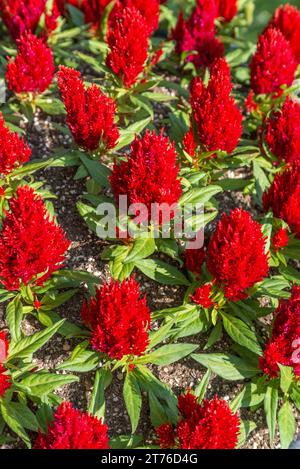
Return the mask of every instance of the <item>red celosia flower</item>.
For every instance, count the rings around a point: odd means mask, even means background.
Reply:
[[[207,266],[210,272],[215,278],[220,287],[224,289],[225,295],[229,300],[235,301],[248,297],[247,290],[255,284],[267,276],[269,268],[268,263],[268,256],[265,252],[265,240],[262,233],[260,224],[254,221],[251,217],[249,213],[241,209],[236,209],[229,214],[231,215],[224,214],[218,224],[215,231],[210,240],[207,252]]]
[[[197,398],[192,393],[188,393],[178,397],[178,406],[180,417],[178,424],[175,428],[168,424],[162,425],[156,429],[160,447],[167,449],[173,448],[188,449],[234,449],[237,445],[240,426],[240,421],[237,414],[233,414],[228,404],[217,397],[211,400],[204,400],[200,405],[197,401]]]
[[[199,275],[200,274],[202,270],[202,266],[205,260],[206,255],[204,246],[203,248],[197,249],[186,249],[184,253],[184,263],[186,268],[191,272],[197,275]]]
[[[6,334],[2,331],[0,331],[0,398],[5,395],[6,390],[10,388],[11,384],[11,380],[9,376],[5,374],[6,370],[7,369],[3,366],[3,362],[6,360],[8,352],[9,344]]]
[[[74,138],[77,144],[86,150],[91,151],[97,150],[100,144],[105,149],[110,149],[115,146],[119,137],[119,132],[114,122],[116,106],[113,100],[108,97],[94,84],[85,90],[84,82],[81,77],[80,72],[61,65],[58,74],[58,83],[60,90],[67,112],[67,122]]]
[[[26,32],[35,32],[46,5],[46,0],[0,0],[0,8],[3,21],[12,37],[16,39]]]
[[[251,89],[257,94],[278,93],[283,85],[290,86],[293,82],[297,67],[297,63],[290,45],[281,32],[278,29],[268,28],[259,38],[257,50],[250,64],[251,80]]]
[[[192,33],[188,28],[182,12],[180,12],[176,26],[172,32],[172,37],[176,42],[175,51],[177,55],[181,55],[184,51],[190,51],[194,50],[195,46],[195,39]]]
[[[210,308],[214,306],[216,304],[211,300],[212,290],[212,285],[210,284],[206,284],[201,286],[196,289],[193,295],[191,295],[191,300],[195,303],[203,307],[204,308]]]
[[[245,101],[245,106],[247,111],[250,112],[251,112],[259,110],[259,105],[255,102],[254,98],[255,94],[254,93],[251,89]]]
[[[119,0],[119,5],[125,7],[135,7],[141,14],[144,18],[146,22],[148,30],[149,35],[153,33],[157,29],[159,20],[159,10],[160,6],[158,0]],[[115,8],[119,8],[117,4]],[[112,11],[112,16],[114,13]]]
[[[198,77],[193,80],[191,87],[191,99],[193,128],[198,134],[193,138],[200,143],[201,151],[209,151],[222,150],[230,153],[235,149],[242,134],[242,114],[230,95],[232,86],[229,68],[225,59],[218,59],[214,63],[211,69],[210,79],[207,87],[202,80]],[[230,132],[227,131],[230,127]]]
[[[48,37],[51,33],[57,29],[58,25],[58,20],[60,16],[60,12],[57,5],[56,1],[54,0],[52,6],[51,12],[47,11],[45,13],[45,29]]]
[[[26,186],[17,188],[17,195],[10,200],[9,205],[10,209],[3,220],[0,236],[0,279],[7,290],[15,290],[19,288],[21,284],[28,284],[33,281],[40,285],[55,271],[61,267],[64,260],[64,255],[70,244],[66,239],[63,230],[53,221],[48,213],[41,197],[36,194],[31,187]],[[38,280],[34,277],[39,276]]]
[[[124,195],[128,196],[128,204],[144,204],[147,208],[149,221],[151,218],[151,209],[155,208],[159,209],[159,204],[165,204],[174,211],[177,203],[182,193],[181,184],[178,178],[179,168],[176,164],[177,154],[174,146],[167,137],[147,131],[145,135],[141,138],[136,137],[131,146],[131,151],[126,160],[114,165],[112,174],[110,178],[111,185],[117,204],[119,200],[119,196]],[[161,210],[162,220],[164,211],[162,206]]]
[[[101,353],[105,353],[112,359],[120,359],[125,355],[135,355],[139,356],[144,353],[149,343],[148,332],[150,321],[150,311],[146,303],[146,298],[141,296],[139,286],[135,281],[133,277],[128,280],[125,280],[121,283],[112,281],[98,289],[95,297],[88,302],[84,302],[81,313],[83,321],[92,331],[91,343],[93,348]]]
[[[8,174],[16,168],[21,165],[28,161],[30,157],[32,152],[28,145],[24,141],[23,139],[19,137],[17,133],[10,131],[6,126],[2,115],[0,112],[0,173],[6,175]]]
[[[106,8],[112,0],[82,0],[82,5],[77,1],[77,7],[83,10],[86,23],[91,23],[93,29],[98,30],[101,22],[102,16]]]
[[[224,55],[224,47],[222,43],[219,39],[215,37],[214,33],[209,33],[205,32],[197,35],[194,48],[197,53],[188,57],[188,61],[189,60],[195,63],[196,67],[208,67],[212,65],[216,59],[222,58]]]
[[[109,449],[107,430],[107,425],[103,424],[101,420],[87,413],[85,413],[73,408],[71,403],[67,402],[63,402],[58,408],[54,415],[54,420],[48,426],[48,431],[46,435],[40,432],[35,442],[34,449],[50,450],[71,449]]]
[[[295,233],[298,238],[300,238],[300,167],[299,163],[294,163],[291,167],[287,167],[284,172],[276,175],[274,180],[268,191],[263,196],[263,202],[265,211],[272,209],[274,216],[283,220],[290,226],[291,231]]]
[[[195,157],[196,155],[197,146],[197,142],[195,140],[193,130],[191,127],[188,132],[185,135],[183,139],[183,148],[190,156]]]
[[[281,227],[278,230],[272,238],[272,245],[275,251],[278,251],[283,248],[287,246],[289,242],[289,238],[288,236],[287,229],[285,229]]]
[[[196,6],[187,22],[187,29],[191,32],[193,37],[197,37],[197,35],[206,32],[215,32],[215,20],[218,15],[218,11],[217,6],[215,1],[209,0],[197,0]]]
[[[43,40],[38,38],[30,33],[26,33],[17,41],[18,49],[18,53],[15,59],[11,59],[7,65],[6,78],[10,91],[17,93],[32,93],[39,94],[44,92],[50,85],[53,79],[55,70],[53,55],[51,49],[47,47]]]
[[[281,110],[272,112],[269,118],[266,119],[265,126],[265,139],[268,146],[272,153],[277,156],[280,160],[284,160],[288,163],[298,160],[300,160],[300,106],[297,102],[293,102],[288,96]]]
[[[133,5],[132,7],[120,8],[114,14],[110,22],[107,40],[110,50],[106,60],[107,64],[122,81],[125,86],[129,88],[137,81],[138,77],[142,72],[148,56],[148,48],[149,42],[148,29],[145,18],[141,14]]]
[[[284,36],[289,42],[293,51],[298,62],[300,62],[300,11],[297,7],[287,4],[279,7],[276,11],[268,26],[268,27],[275,28],[279,29]]]
[[[237,0],[215,0],[218,10],[218,17],[222,19],[226,22],[230,22],[236,15],[238,11]]]

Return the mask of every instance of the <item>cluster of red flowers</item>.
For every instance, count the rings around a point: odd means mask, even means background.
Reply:
[[[194,293],[191,297],[191,300],[195,303],[203,307],[208,309],[214,306],[215,304],[212,300],[211,298],[212,294],[212,284],[206,284],[197,288]]]
[[[11,59],[7,65],[6,78],[9,89],[16,94],[25,93],[41,94],[49,87],[54,77],[55,69],[52,50],[46,46],[43,40],[30,33],[24,33],[17,42],[18,49],[18,53],[15,59]]]
[[[32,152],[28,145],[24,141],[23,139],[19,137],[17,133],[10,131],[6,126],[2,115],[0,112],[0,173],[4,175],[8,174],[16,168],[21,165],[28,161],[30,157]]]
[[[283,160],[287,163],[291,163],[300,159],[300,106],[298,102],[291,100],[288,96],[281,110],[271,112],[273,113],[265,120],[265,131],[264,138],[271,152],[281,160]]]
[[[284,36],[289,42],[296,59],[299,64],[300,60],[300,12],[297,7],[287,4],[279,7],[276,11],[269,24],[267,28],[275,28],[281,31]]]
[[[181,184],[178,178],[179,166],[176,165],[177,155],[175,148],[168,138],[163,136],[163,134],[157,135],[153,132],[147,131],[145,135],[141,138],[136,137],[131,146],[131,151],[126,160],[114,164],[113,170],[110,179],[112,189],[117,203],[121,195],[126,195],[128,198],[128,204],[143,204],[147,207],[149,220],[151,219],[151,211],[153,205],[168,204],[169,207],[176,205],[182,193]]]
[[[0,10],[3,21],[12,37],[17,39],[26,32],[35,32],[40,20],[42,14],[44,13],[46,5],[46,0],[0,0]]]
[[[179,421],[175,428],[170,424],[164,424],[156,429],[159,444],[161,448],[200,449],[235,449],[237,445],[240,425],[239,417],[233,413],[227,403],[217,397],[211,400],[205,400],[200,404],[194,395],[189,392],[178,397],[178,408],[180,415]]]
[[[225,59],[219,59],[215,61],[210,70],[210,80],[206,86],[201,78],[197,77],[192,81],[191,88],[191,103],[192,109],[191,128],[184,141],[185,150],[193,156],[198,144],[202,152],[222,150],[230,153],[235,149],[242,134],[242,114],[231,96],[232,86],[230,72],[229,68]]]
[[[74,449],[109,449],[108,443],[107,426],[101,422],[102,420],[73,408],[71,403],[67,402],[63,402],[55,412],[53,421],[48,426],[48,430],[47,434],[39,433],[33,449],[49,450]]]
[[[81,314],[83,321],[92,331],[91,343],[93,348],[99,352],[107,354],[112,359],[120,359],[126,355],[134,355],[139,356],[144,353],[149,343],[148,332],[150,325],[150,311],[146,303],[146,298],[141,296],[139,285],[135,281],[133,277],[120,283],[112,281],[104,284],[101,288],[97,290],[96,297],[84,302],[82,308]]]
[[[4,365],[3,364],[5,361],[7,357],[9,344],[5,333],[1,331],[0,332],[0,398],[3,397],[6,392],[10,387],[11,386],[11,382],[10,378],[6,373],[6,369]]]
[[[0,234],[0,279],[7,290],[17,290],[21,284],[28,284],[33,281],[41,285],[52,273],[60,268],[64,259],[65,253],[69,246],[69,242],[65,237],[63,230],[51,219],[49,214],[46,209],[41,197],[36,194],[32,188],[26,186],[17,188],[17,195],[8,201],[10,209],[6,214],[2,224],[2,228]]]
[[[271,378],[277,377],[279,373],[279,364],[292,367],[296,376],[300,376],[300,355],[299,351],[300,325],[300,287],[293,286],[291,298],[288,300],[281,300],[279,305],[274,314],[275,316],[272,332],[272,336],[270,340],[267,344],[264,352],[264,356],[260,359],[260,369]]]
[[[78,146],[88,151],[98,150],[99,146],[109,150],[115,146],[119,137],[119,132],[114,122],[116,107],[115,103],[108,97],[93,83],[88,89],[85,89],[84,83],[79,72],[61,65],[58,74],[58,83],[62,97],[67,113],[67,122],[74,138]]]
[[[219,222],[213,235],[211,236],[207,251],[207,265],[208,269],[215,279],[217,284],[224,290],[225,297],[231,301],[235,301],[240,300],[248,296],[247,290],[265,278],[269,272],[268,255],[265,251],[265,240],[263,236],[260,224],[254,221],[251,217],[249,213],[241,209],[235,209],[229,215],[223,214],[222,218]]]
[[[186,268],[192,273],[198,276],[200,275],[203,263],[204,263],[206,255],[204,246],[203,248],[197,249],[186,249],[184,253],[184,263]]]
[[[286,168],[283,172],[276,175],[273,182],[268,191],[263,194],[263,202],[265,211],[272,210],[275,217],[282,219],[288,224],[292,232],[295,233],[298,238],[300,238],[300,164],[297,162]]]

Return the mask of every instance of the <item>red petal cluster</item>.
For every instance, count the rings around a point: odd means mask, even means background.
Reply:
[[[5,333],[1,331],[0,332],[0,398],[5,395],[6,390],[10,388],[11,384],[11,381],[9,376],[5,374],[6,370],[3,364],[4,361],[6,360],[9,346],[9,342],[8,341]]]
[[[297,63],[293,52],[289,43],[283,35],[278,29],[268,28],[259,38],[257,50],[251,61],[250,67],[251,79],[250,81],[252,90],[257,94],[278,93],[283,85],[289,86],[293,83],[295,74],[297,67]]]
[[[17,41],[18,53],[15,59],[11,59],[7,65],[6,78],[10,91],[17,93],[32,93],[39,94],[44,92],[50,85],[54,77],[55,69],[53,55],[51,49],[47,47],[43,40],[38,38],[30,33],[26,33]]]
[[[205,260],[206,255],[204,246],[203,248],[197,249],[186,249],[184,253],[184,262],[185,266],[188,270],[194,274],[198,275],[201,274],[202,268],[202,266]]]
[[[111,68],[116,75],[120,78],[125,86],[129,88],[136,82],[139,76],[143,72],[148,56],[149,36],[148,27],[145,19],[136,7],[117,8],[109,24],[109,30],[107,40],[110,50],[106,60],[107,66]]]
[[[58,25],[58,19],[60,16],[60,12],[57,5],[56,1],[54,0],[53,3],[52,8],[50,12],[48,11],[45,12],[45,27],[47,35],[48,36],[54,31],[57,29]]]
[[[214,63],[210,71],[210,79],[207,87],[199,77],[194,78],[191,85],[192,128],[198,134],[194,136],[194,140],[199,142],[202,151],[209,151],[222,150],[230,153],[235,149],[242,134],[242,114],[231,96],[232,86],[230,72],[229,68],[225,59],[218,59]]]
[[[139,285],[135,281],[133,277],[128,280],[125,280],[121,283],[112,281],[97,290],[96,297],[87,302],[85,301],[82,307],[81,315],[84,322],[92,331],[91,343],[94,349],[101,353],[105,353],[112,359],[120,359],[126,355],[134,355],[139,356],[143,354],[147,347],[149,342],[148,333],[150,322],[150,311],[146,303],[146,298],[141,296]]]
[[[5,122],[1,113],[0,114],[0,173],[4,175],[8,174],[16,168],[21,165],[28,161],[30,157],[32,152],[28,145],[24,141],[23,139],[19,137],[17,133],[11,131],[5,126]]]
[[[281,110],[277,111],[273,111],[271,115],[266,119],[265,126],[265,139],[268,146],[272,153],[277,156],[280,160],[284,160],[288,163],[298,160],[300,161],[300,105],[296,102],[292,101],[288,96]]]
[[[160,5],[158,0],[119,0],[119,5],[124,8],[129,7],[133,7],[137,9],[141,14],[144,18],[146,22],[148,30],[148,34],[150,35],[157,29],[159,20],[159,11]]]
[[[278,251],[287,246],[289,242],[289,238],[288,236],[287,229],[285,229],[281,227],[278,230],[272,238],[272,245],[275,251]]]
[[[88,89],[85,89],[84,82],[81,77],[80,72],[60,65],[58,75],[58,84],[67,112],[67,122],[74,138],[79,147],[81,147],[88,151],[93,151],[99,148],[99,144],[104,149],[110,149],[115,146],[119,137],[119,132],[114,122],[116,109],[114,101],[108,97],[93,83]]]
[[[238,9],[237,0],[215,0],[218,10],[218,17],[222,19],[226,22],[230,22],[237,15]]]
[[[0,0],[0,8],[3,21],[12,37],[17,39],[26,32],[34,32],[38,25],[41,16],[45,10],[46,4],[46,0]]]
[[[265,240],[262,233],[260,224],[254,221],[251,217],[249,213],[241,209],[236,209],[229,214],[231,215],[224,214],[218,224],[215,231],[210,240],[207,252],[207,266],[209,271],[215,278],[218,285],[224,289],[225,295],[229,300],[234,301],[240,300],[246,298],[248,289],[268,275],[269,268],[268,263],[268,256],[265,252]]]
[[[263,194],[263,202],[265,211],[272,209],[274,216],[283,220],[288,224],[292,232],[295,233],[298,238],[300,238],[300,167],[299,163],[294,163],[292,166],[288,167],[281,173],[276,175],[272,184],[268,191]]]
[[[114,165],[110,180],[112,189],[117,203],[120,195],[128,195],[128,205],[142,203],[147,207],[150,221],[152,204],[166,204],[170,207],[177,204],[182,193],[181,184],[178,178],[179,168],[176,164],[177,154],[174,146],[169,139],[161,134],[157,135],[153,132],[147,131],[145,135],[141,138],[136,137],[131,146],[131,151],[126,160]]]
[[[77,1],[77,6],[84,12],[85,22],[92,24],[93,30],[98,30],[100,25],[103,13],[105,9],[112,0],[82,0],[82,5]]]
[[[268,26],[268,27],[275,28],[279,29],[284,36],[289,42],[298,63],[300,62],[300,12],[297,7],[287,4],[279,7],[276,11]]]
[[[206,284],[201,286],[196,289],[193,295],[191,295],[191,300],[195,303],[203,307],[208,309],[214,306],[216,304],[211,300],[212,290],[212,285],[210,284]]]
[[[63,230],[51,219],[41,198],[28,186],[17,188],[17,195],[10,200],[9,204],[10,210],[7,212],[2,224],[2,229],[0,233],[0,277],[3,284],[8,290],[15,290],[19,288],[21,284],[28,284],[33,281],[38,284],[42,284],[52,273],[60,268],[64,259],[64,255],[70,244],[66,239]],[[40,276],[37,281],[35,277]]]
[[[182,449],[234,449],[237,445],[240,426],[240,421],[237,414],[233,414],[227,403],[217,397],[211,400],[204,400],[200,405],[197,401],[197,398],[192,393],[188,393],[178,397],[178,407],[180,415],[180,420],[175,428],[168,424],[164,424],[156,429],[159,442],[161,448],[168,449],[176,447]]]
[[[279,372],[278,364],[293,367],[296,376],[300,376],[300,287],[294,286],[290,300],[281,300],[279,306],[275,312],[275,318],[272,332],[272,336],[265,349],[263,358],[260,361],[260,367],[264,373],[268,375],[272,378],[277,376]]]
[[[73,408],[71,403],[67,402],[63,402],[58,408],[54,416],[54,420],[48,426],[48,433],[45,435],[40,432],[35,442],[34,449],[50,450],[73,449],[109,449],[108,443],[107,426],[101,422],[102,420]]]

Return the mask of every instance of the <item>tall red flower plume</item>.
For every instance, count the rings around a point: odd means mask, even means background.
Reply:
[[[174,427],[169,424],[162,425],[156,429],[159,444],[161,448],[166,449],[176,448],[185,449],[235,449],[238,441],[238,437],[240,426],[240,420],[236,413],[232,413],[230,408],[226,401],[220,399],[216,396],[211,400],[203,400],[200,405],[194,395],[188,392],[187,394],[178,397],[178,406],[180,417],[178,424]]]
[[[273,182],[268,191],[263,194],[263,202],[265,211],[272,209],[274,216],[283,220],[289,225],[292,232],[295,233],[298,238],[300,238],[300,167],[299,163],[294,163],[292,166],[288,167],[281,173],[276,175]]]
[[[149,343],[148,332],[150,325],[150,311],[146,303],[146,298],[141,296],[139,285],[135,281],[133,277],[128,280],[125,280],[121,283],[112,281],[97,290],[96,297],[87,302],[85,301],[82,307],[81,315],[84,322],[92,331],[91,343],[93,348],[101,353],[105,353],[112,359],[120,359],[126,355],[134,355],[139,356],[144,353]]]
[[[131,151],[126,160],[119,163],[115,163],[113,169],[110,179],[112,190],[118,204],[120,195],[127,195],[129,205],[143,203],[147,208],[150,221],[152,204],[158,205],[162,204],[166,204],[170,207],[177,204],[182,193],[181,184],[178,178],[179,168],[176,164],[177,154],[174,146],[169,139],[161,134],[157,135],[153,132],[147,131],[145,135],[141,138],[136,137],[131,146]]]
[[[66,239],[63,230],[51,219],[41,198],[28,186],[17,188],[17,195],[10,200],[9,205],[10,209],[6,214],[2,224],[2,229],[0,233],[0,279],[7,290],[17,290],[22,283],[26,285],[32,282],[41,285],[55,271],[61,267],[64,260],[64,255],[70,244]],[[38,280],[35,276],[39,276]]]
[[[94,30],[98,30],[101,22],[102,16],[106,8],[112,0],[82,0],[82,6],[77,0],[77,6],[84,12],[85,22],[91,24]]]
[[[222,19],[226,22],[230,22],[236,15],[238,11],[238,9],[237,0],[215,0],[218,10],[218,17]]]
[[[193,37],[197,37],[198,34],[202,34],[204,32],[215,32],[215,20],[218,15],[218,11],[216,3],[214,0],[197,0],[196,6],[187,22],[187,26],[188,30],[192,33]]]
[[[3,397],[7,390],[8,389],[10,388],[11,384],[11,380],[9,376],[4,373],[6,373],[6,369],[3,363],[6,360],[8,352],[9,344],[6,334],[2,331],[0,331],[0,398]]]
[[[0,0],[0,9],[3,21],[12,37],[17,39],[26,32],[35,32],[41,17],[41,16],[45,10],[46,0]]]
[[[107,425],[103,424],[102,420],[73,408],[71,403],[67,402],[63,402],[55,412],[53,421],[48,426],[48,431],[46,435],[40,432],[35,442],[34,449],[50,450],[89,449],[109,449],[107,430]]]
[[[58,84],[67,113],[67,122],[74,138],[78,146],[90,151],[94,151],[100,146],[106,149],[110,149],[115,146],[119,137],[119,132],[114,122],[116,109],[114,101],[108,97],[94,84],[85,90],[84,82],[81,77],[80,72],[60,65],[58,75]]]
[[[196,134],[193,139],[200,144],[201,151],[209,151],[222,150],[230,153],[235,149],[242,134],[242,114],[230,95],[232,86],[229,67],[224,59],[218,59],[214,63],[210,71],[210,79],[207,87],[202,80],[198,77],[194,79],[191,85],[192,126]],[[230,127],[230,132],[227,131]]]
[[[194,274],[199,275],[201,272],[203,263],[204,263],[206,255],[204,246],[203,248],[197,249],[186,249],[184,253],[184,262],[185,266],[188,270]]]
[[[297,61],[300,62],[300,12],[298,7],[287,4],[279,7],[276,11],[267,28],[275,28],[279,29],[284,36],[289,42],[293,51]]]
[[[41,94],[49,87],[54,77],[55,68],[52,50],[46,46],[42,39],[40,39],[30,33],[26,33],[17,41],[18,49],[18,53],[15,59],[11,59],[7,65],[6,78],[8,84],[9,90],[17,94],[22,93],[28,93]]]
[[[119,0],[120,6],[127,7],[135,7],[141,14],[144,18],[146,22],[148,30],[149,36],[157,29],[159,20],[159,11],[160,5],[158,0]]]
[[[214,62],[216,60],[224,56],[224,47],[222,43],[213,33],[208,33],[206,32],[202,34],[198,34],[195,43],[194,50],[198,53],[192,55],[187,58],[194,63],[197,68],[205,67],[210,67]]]
[[[127,7],[125,8],[120,8],[114,14],[110,22],[107,40],[110,51],[107,57],[106,62],[107,66],[111,68],[114,73],[121,79],[125,87],[130,88],[138,79],[139,75],[143,72],[146,61],[148,57],[148,50],[149,40],[148,29],[145,18],[141,14],[135,7]]]
[[[217,283],[224,291],[226,298],[234,302],[248,297],[247,290],[265,278],[268,274],[269,269],[268,262],[268,256],[265,252],[265,240],[263,236],[260,224],[254,221],[251,217],[249,213],[241,209],[235,209],[229,215],[224,214],[218,224],[215,231],[210,239],[207,252],[207,266],[209,271],[215,278]]]
[[[296,376],[300,376],[300,355],[299,351],[300,343],[300,287],[294,286],[290,300],[281,300],[279,306],[274,314],[274,321],[271,339],[267,344],[263,356],[260,361],[260,367],[264,373],[268,375],[272,378],[278,376],[279,370],[278,364],[292,367]]]
[[[5,122],[0,111],[0,174],[6,175],[13,171],[14,169],[28,161],[30,157],[32,152],[28,145],[24,141],[17,133],[11,131],[5,126]]]
[[[259,37],[257,50],[251,61],[250,66],[251,79],[250,80],[252,90],[257,94],[278,93],[283,85],[290,86],[293,82],[297,66],[297,62],[295,58],[289,42],[285,38],[281,32],[277,29],[269,28]]]
[[[266,119],[265,126],[265,140],[271,152],[281,160],[284,160],[287,164],[296,161],[300,161],[300,106],[297,102],[293,102],[288,96],[281,110],[272,112],[270,116]]]

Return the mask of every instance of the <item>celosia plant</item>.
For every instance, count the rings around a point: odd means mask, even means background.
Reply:
[[[17,39],[25,33],[30,32],[34,33],[38,25],[42,14],[44,13],[46,5],[46,0],[0,0],[0,9],[3,22],[14,39]]]
[[[287,4],[281,6],[276,10],[274,15],[270,21],[268,28],[275,28],[279,29],[284,36],[289,42],[293,51],[297,61],[300,62],[300,13],[299,9],[295,6]]]
[[[17,133],[10,131],[5,124],[2,114],[0,112],[0,174],[7,175],[15,169],[28,161],[30,157],[32,152],[30,148],[21,137],[19,137]]]

